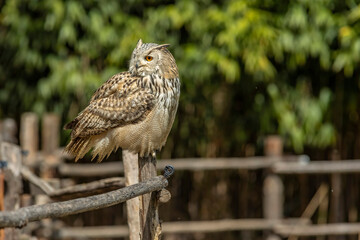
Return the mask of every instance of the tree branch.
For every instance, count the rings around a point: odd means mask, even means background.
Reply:
[[[76,185],[58,189],[54,188],[43,179],[40,178],[31,172],[26,166],[22,166],[21,171],[22,176],[30,182],[41,189],[43,192],[54,200],[68,200],[76,198],[85,197],[106,192],[113,190],[118,189],[125,186],[125,179],[120,177],[116,177],[103,179],[96,181]]]
[[[67,200],[99,194],[111,191],[117,189],[119,189],[125,186],[125,179],[121,177],[113,177],[87,183],[79,184],[59,189],[55,189],[49,196],[53,199],[58,200]]]
[[[26,179],[33,184],[41,189],[46,195],[50,195],[55,189],[48,183],[44,180],[33,174],[29,168],[25,166],[22,166],[21,171],[22,177]]]
[[[108,207],[147,193],[160,190],[164,188],[168,185],[167,179],[162,176],[156,176],[146,181],[133,185],[106,193],[88,197],[75,199],[67,201],[26,207],[14,211],[6,212],[0,212],[0,228],[9,227],[21,227],[32,221],[36,221],[45,218],[61,217],[93,210]]]

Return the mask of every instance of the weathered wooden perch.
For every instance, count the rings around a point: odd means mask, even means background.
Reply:
[[[140,240],[140,217],[139,213],[140,207],[140,202],[139,197],[130,199],[126,202],[127,214],[128,229],[129,233],[128,235],[130,240]],[[126,180],[126,186],[130,186],[139,182],[138,158],[138,155],[130,152],[124,149],[122,153],[123,155],[123,160],[124,172]]]
[[[31,172],[32,171],[23,165],[21,172],[22,176],[30,182],[41,189],[44,193],[53,199],[67,200],[76,198],[89,196],[106,192],[113,190],[118,189],[125,186],[125,179],[120,177],[116,177],[104,179],[99,180],[88,183],[80,184],[59,189],[54,188],[44,180],[40,178]]]
[[[160,191],[156,191],[145,194],[127,201],[127,210],[129,230],[129,236],[130,240],[158,240],[161,236],[161,225],[158,212],[159,201],[163,203],[169,201],[171,197],[170,192],[162,188]],[[143,157],[137,156],[127,151],[123,151],[123,160],[127,185],[145,181],[152,178],[157,175],[156,160],[153,156]],[[167,165],[164,169],[164,177],[169,178],[174,172],[174,167]]]
[[[140,239],[147,240],[152,240],[159,239],[161,235],[161,225],[158,213],[158,201],[157,192],[150,192],[147,194],[145,194],[139,197],[140,203],[139,207],[140,227]],[[156,169],[156,159],[151,156],[147,157],[142,157],[138,156],[139,172],[139,181],[145,181],[148,179],[150,179],[157,174]]]
[[[61,217],[107,207],[117,204],[138,196],[155,191],[158,191],[166,187],[168,183],[167,179],[163,176],[156,176],[134,185],[98,195],[66,201],[26,207],[14,211],[4,212],[0,212],[0,228],[9,227],[22,227],[28,223],[28,222],[35,221],[45,218],[50,218]]]

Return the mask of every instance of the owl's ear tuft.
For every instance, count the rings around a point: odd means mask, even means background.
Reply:
[[[143,44],[142,39],[139,39],[137,43],[136,48],[141,48],[139,47]]]
[[[158,49],[166,48],[170,46],[170,44],[161,44],[163,45],[159,45],[152,48],[151,50]]]
[[[170,44],[163,44],[158,46],[155,48],[161,49],[162,48],[166,48],[170,46]]]

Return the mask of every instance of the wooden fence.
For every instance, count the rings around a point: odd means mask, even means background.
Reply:
[[[47,114],[42,118],[41,141],[41,151],[39,151],[39,121],[36,115],[32,113],[26,113],[21,117],[20,132],[20,147],[16,146],[16,124],[12,119],[6,119],[0,124],[1,140],[0,150],[1,162],[0,166],[4,166],[0,172],[0,210],[16,210],[21,206],[29,208],[29,197],[22,195],[22,179],[25,179],[37,187],[32,188],[32,194],[37,196],[35,204],[48,204],[37,209],[37,217],[30,219],[24,215],[28,210],[18,209],[16,221],[11,219],[12,216],[0,212],[0,227],[13,226],[19,226],[29,221],[37,220],[47,217],[64,216],[64,212],[56,212],[56,209],[67,207],[68,202],[47,202],[62,200],[74,201],[67,213],[81,212],[117,204],[143,194],[162,190],[167,184],[166,178],[153,176],[156,169],[151,170],[153,175],[144,179],[133,188],[128,188],[137,183],[137,168],[130,164],[134,161],[134,156],[124,154],[124,162],[110,162],[99,164],[70,164],[63,161],[66,157],[59,145],[60,120],[55,114]],[[311,217],[328,194],[328,187],[321,185],[301,216],[297,218],[283,219],[284,193],[284,185],[280,176],[288,174],[332,174],[335,182],[339,181],[339,173],[360,173],[360,160],[324,161],[312,161],[306,156],[282,156],[282,142],[279,137],[273,136],[267,138],[265,142],[265,156],[244,158],[182,159],[160,160],[156,167],[162,170],[168,165],[172,165],[176,170],[208,171],[223,169],[241,169],[252,170],[263,169],[266,173],[263,186],[263,219],[225,219],[208,221],[172,222],[166,222],[162,224],[162,234],[169,234],[232,231],[263,231],[267,239],[279,239],[284,236],[293,239],[302,236],[349,235],[360,235],[360,223],[353,223],[311,224]],[[38,228],[47,228],[51,230],[50,236],[57,239],[70,238],[111,238],[126,237],[130,235],[130,239],[134,239],[140,230],[134,227],[147,220],[128,214],[128,222],[133,227],[123,226],[75,227],[64,226],[58,219],[50,224],[29,223],[23,230],[11,228],[5,228],[5,233],[7,237],[15,234],[19,235]],[[59,188],[60,183],[64,177],[83,177],[110,177],[96,182]],[[170,198],[170,193],[164,190],[157,196],[159,201],[167,202]],[[130,200],[127,204],[128,213],[139,207]],[[8,187],[3,201],[2,194],[4,190],[2,183],[4,178]],[[88,206],[93,202],[105,204]],[[111,198],[115,201],[98,200],[102,198],[107,199]],[[92,201],[86,202],[88,196],[92,197]],[[4,230],[0,234],[4,240]],[[33,170],[37,171],[39,176],[34,174]],[[82,209],[74,209],[74,205]],[[155,164],[148,167],[154,168]],[[125,174],[125,178],[119,177]]]

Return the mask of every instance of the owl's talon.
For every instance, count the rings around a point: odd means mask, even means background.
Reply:
[[[164,170],[164,174],[163,176],[167,179],[174,174],[175,170],[173,166],[169,165],[165,166]]]

